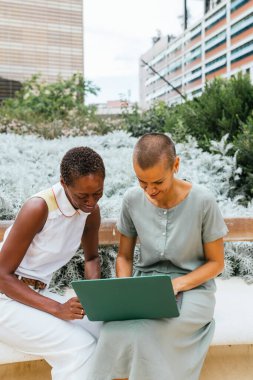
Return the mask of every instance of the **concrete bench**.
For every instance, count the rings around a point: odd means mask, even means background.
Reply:
[[[234,277],[228,280],[217,279],[216,307],[215,312],[216,328],[213,340],[204,365],[201,376],[201,380],[234,380],[240,378],[240,380],[252,380],[253,374],[253,285],[248,285],[240,278]],[[45,380],[50,379],[50,366],[41,358],[21,353],[14,350],[10,347],[0,342],[0,379],[23,380]],[[229,229],[229,233],[224,241],[253,241],[253,218],[227,218],[225,221]],[[102,223],[99,236],[101,245],[119,244],[119,236],[114,220],[105,219]],[[12,222],[0,222],[0,240],[1,242],[4,231]]]

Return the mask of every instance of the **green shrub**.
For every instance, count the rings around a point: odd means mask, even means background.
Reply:
[[[233,156],[237,150],[237,163],[242,169],[242,174],[240,180],[236,180],[232,187],[231,194],[243,194],[248,200],[253,198],[253,161],[252,157],[253,147],[253,116],[251,116],[253,108],[253,87],[249,75],[238,74],[230,79],[216,78],[212,81],[206,83],[205,88],[201,96],[192,100],[188,100],[181,104],[169,107],[163,102],[157,102],[148,110],[141,113],[137,107],[133,114],[125,113],[124,117],[125,127],[128,132],[137,137],[145,133],[152,132],[169,132],[177,143],[186,141],[189,135],[195,137],[200,147],[206,151],[210,151],[212,141],[220,141],[224,135],[228,143],[233,142],[234,148],[230,149],[228,154]]]
[[[253,108],[253,88],[249,76],[239,73],[238,75],[229,79],[216,78],[211,82],[207,82],[204,90],[201,96],[175,106],[168,107],[165,103],[160,101],[153,104],[150,109],[141,113],[137,106],[132,114],[125,112],[124,117],[125,127],[128,132],[137,137],[145,133],[152,132],[166,132],[171,133],[175,140],[180,142],[186,140],[187,135],[193,136],[197,139],[199,146],[206,150],[209,150],[210,140],[220,140],[225,134],[229,134],[230,142],[241,130],[242,122],[246,122]]]
[[[123,113],[124,128],[134,137],[138,137],[146,133],[153,132],[163,132],[166,128],[166,124],[169,117],[170,110],[164,102],[159,101],[155,103],[148,111],[141,112],[138,106],[134,106],[131,112],[125,111]]]
[[[170,108],[169,117],[166,124],[165,131],[177,134],[177,129],[193,136],[197,139],[199,146],[206,150],[209,150],[210,140],[220,140],[225,134],[229,134],[230,141],[241,132],[242,122],[246,122],[253,108],[253,88],[248,75],[243,75],[240,73],[235,77],[228,79],[216,78],[211,82],[207,82],[202,95],[186,102]],[[183,137],[181,132],[178,136],[182,139]]]
[[[96,94],[99,89],[90,82],[85,82],[83,76],[77,73],[70,78],[65,80],[59,77],[57,81],[53,83],[48,83],[41,80],[39,75],[34,75],[22,85],[21,89],[16,93],[14,98],[5,99],[2,104],[0,110],[1,115],[14,119],[22,120],[28,122],[41,121],[43,122],[63,119],[75,112],[83,113],[87,114],[88,110],[87,106],[84,105],[84,96],[88,93]]]
[[[234,191],[235,194],[243,194],[248,201],[253,198],[253,118],[252,116],[248,118],[247,123],[244,123],[241,128],[241,132],[234,140],[234,145],[237,150],[237,160],[238,166],[242,167],[242,172],[240,176],[240,180],[237,183],[236,187]]]
[[[34,134],[40,136],[50,139],[61,136],[74,136],[92,134],[104,134],[113,130],[113,124],[108,121],[106,121],[96,114],[96,107],[92,106],[86,106],[84,103],[84,97],[91,93],[96,95],[99,89],[89,81],[85,81],[81,74],[74,74],[71,78],[64,80],[59,77],[57,81],[53,83],[48,83],[41,81],[40,76],[35,75],[30,79],[23,83],[21,90],[16,93],[14,98],[5,99],[0,106],[0,133]]]
[[[196,117],[195,121],[189,118],[188,125],[190,131],[206,149],[206,141],[211,139],[218,140],[224,135],[228,133],[231,139],[241,131],[241,121],[245,122],[250,114],[253,107],[253,88],[248,75],[242,75],[240,72],[237,76],[229,79],[216,78],[211,82],[207,82],[203,94],[192,103]]]

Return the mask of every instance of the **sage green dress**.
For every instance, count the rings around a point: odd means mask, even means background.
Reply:
[[[108,322],[104,324],[93,359],[93,366],[89,378],[93,380],[111,380],[115,378],[129,378],[129,380],[197,380],[206,354],[214,333],[214,322],[213,317],[215,302],[215,283],[213,279],[198,287],[182,293],[180,312],[180,316],[176,318],[155,320],[135,320]],[[140,258],[133,276],[141,276],[164,273],[168,274],[173,278],[186,274],[206,263],[203,248],[203,243],[211,242],[222,237],[228,232],[220,211],[212,194],[204,188],[198,185],[193,185],[187,197],[178,205],[169,209],[164,209],[154,206],[146,197],[141,188],[132,188],[125,194],[118,226],[119,231],[126,236],[138,236],[140,240]]]

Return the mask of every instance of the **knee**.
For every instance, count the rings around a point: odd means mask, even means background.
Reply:
[[[66,351],[67,355],[73,356],[71,360],[78,360],[79,354],[79,352],[81,357],[84,356],[88,357],[94,352],[96,345],[96,339],[87,331],[81,327],[79,326],[74,326],[76,327],[72,330],[72,334],[69,335],[65,342],[69,345]]]

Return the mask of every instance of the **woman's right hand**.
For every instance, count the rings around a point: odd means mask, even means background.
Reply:
[[[68,320],[83,319],[85,312],[78,298],[76,297],[72,297],[66,302],[62,304],[60,302],[58,305],[56,313],[54,315],[59,318],[63,320]]]

